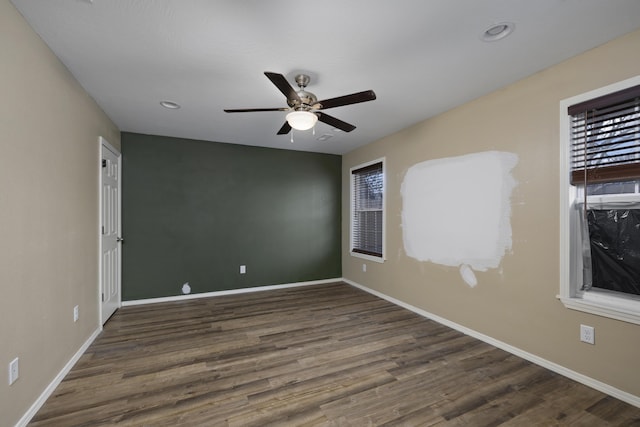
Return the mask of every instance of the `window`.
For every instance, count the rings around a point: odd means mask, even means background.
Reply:
[[[384,261],[384,158],[370,163],[361,165],[351,169],[351,254],[357,256],[380,262]]]
[[[561,101],[561,279],[560,298],[567,307],[634,323],[640,324],[640,76],[617,84],[569,99]]]

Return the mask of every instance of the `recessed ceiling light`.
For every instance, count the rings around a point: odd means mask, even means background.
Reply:
[[[514,23],[506,22],[501,23],[492,25],[492,26],[485,30],[481,37],[482,41],[491,42],[503,39],[509,35],[514,31],[515,27]]]
[[[161,100],[160,105],[168,109],[180,109],[181,107],[180,105],[174,102],[170,101],[162,101]]]

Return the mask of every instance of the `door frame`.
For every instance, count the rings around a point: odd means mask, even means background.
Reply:
[[[98,156],[98,198],[99,202],[98,211],[98,225],[97,229],[98,235],[98,290],[97,294],[98,306],[98,321],[101,330],[103,327],[102,315],[103,307],[102,295],[103,285],[103,256],[102,252],[103,238],[102,228],[103,220],[103,207],[102,188],[103,184],[102,173],[102,154],[104,148],[112,152],[117,157],[118,181],[118,236],[122,235],[121,215],[122,209],[121,201],[122,185],[121,181],[122,171],[122,156],[120,151],[112,145],[103,137],[99,136],[98,141],[99,145]],[[119,257],[118,262],[119,266],[118,271],[119,276],[118,307],[122,306],[122,250],[118,251]]]

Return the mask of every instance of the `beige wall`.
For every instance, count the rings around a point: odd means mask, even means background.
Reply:
[[[120,132],[27,24],[8,0],[0,0],[0,227],[0,286],[2,291],[0,301],[0,425],[14,425],[82,345],[99,326],[98,315],[98,136],[104,136],[113,146],[120,147]],[[20,379],[8,387],[7,366],[14,357],[20,357]],[[79,304],[80,321],[73,323],[72,309]]]
[[[455,109],[349,153],[343,159],[343,274],[345,278],[603,382],[640,397],[640,326],[566,309],[556,296],[559,292],[559,100],[566,98],[640,74],[640,32],[635,32]],[[407,256],[403,247],[401,223],[402,202],[400,187],[408,167],[423,161],[480,152],[489,150],[500,150],[518,154],[519,162],[512,172],[518,183],[511,197],[512,252],[505,255],[499,268],[477,273],[478,285],[472,289],[461,278],[458,268],[417,261]],[[349,255],[349,170],[352,166],[386,156],[387,185],[386,250],[388,260],[383,264],[367,262],[367,272],[362,271],[363,260]],[[580,343],[578,337],[580,323],[596,327],[596,346]],[[469,215],[483,206],[469,206]]]

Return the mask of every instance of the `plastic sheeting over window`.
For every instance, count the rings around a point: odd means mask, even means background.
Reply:
[[[640,295],[640,209],[606,209],[602,210],[588,209],[587,216],[590,242],[592,273],[592,287],[631,294]]]

